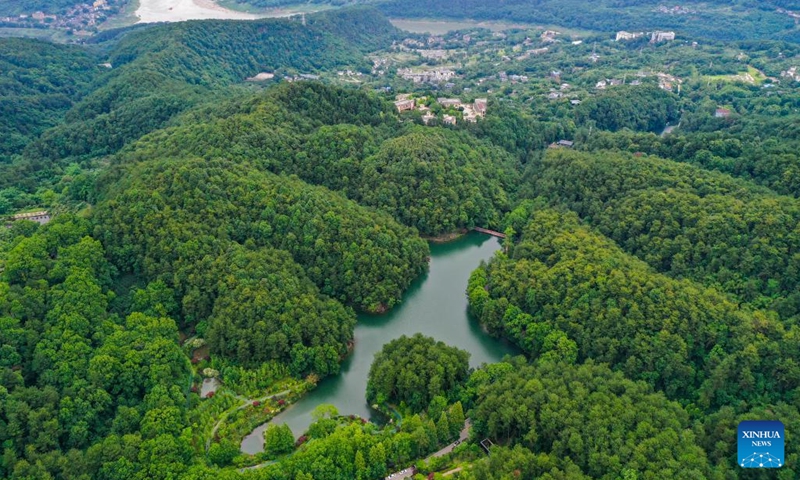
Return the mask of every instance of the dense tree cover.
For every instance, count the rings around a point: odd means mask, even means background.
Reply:
[[[678,281],[655,272],[642,262],[624,253],[612,242],[579,223],[575,215],[543,210],[534,213],[519,242],[507,255],[499,255],[487,266],[474,272],[469,285],[470,308],[490,331],[507,335],[527,353],[570,362],[587,359],[608,363],[632,379],[645,381],[671,398],[688,400],[705,410],[726,405],[744,407],[750,402],[778,401],[795,395],[799,372],[792,353],[797,348],[796,326],[787,331],[774,315],[740,308],[720,293],[686,280]]]
[[[186,403],[184,393],[188,373],[188,361],[179,348],[177,327],[173,320],[133,313],[123,318],[109,312],[109,301],[114,297],[109,288],[113,268],[106,262],[102,245],[89,236],[90,226],[86,220],[64,215],[36,231],[14,238],[0,285],[0,437],[3,447],[0,475],[6,478],[79,478],[83,475],[101,475],[105,478],[164,478],[183,469],[187,458],[180,435],[183,426]],[[158,456],[159,472],[150,456]]]
[[[780,38],[784,36],[797,40],[797,34],[791,19],[774,11],[780,2],[747,0],[732,2],[723,0],[683,2],[683,5],[698,10],[694,15],[657,15],[652,10],[663,3],[658,0],[601,0],[588,3],[582,0],[507,0],[498,8],[481,0],[387,0],[374,3],[388,16],[396,18],[452,18],[525,22],[538,25],[565,25],[575,28],[600,31],[671,29],[686,30],[699,37],[729,40],[749,38]],[[737,8],[729,10],[731,3],[736,3]]]
[[[198,266],[213,260],[232,243],[251,244],[257,247],[269,246],[289,252],[322,293],[361,309],[379,311],[394,306],[409,283],[425,268],[428,248],[410,229],[399,226],[386,215],[370,211],[325,189],[309,186],[295,179],[260,172],[251,166],[222,160],[206,161],[196,159],[180,161],[151,161],[135,167],[123,181],[108,188],[109,199],[98,206],[96,211],[97,233],[107,247],[110,258],[123,271],[137,272],[152,280],[161,279],[176,290],[183,303],[183,315],[187,321],[196,322],[209,313],[209,300],[192,274]],[[215,271],[200,269],[203,275],[215,276]]]
[[[0,69],[4,72],[0,85],[0,165],[10,162],[10,155],[17,153],[46,129],[55,126],[67,110],[87,92],[92,81],[99,74],[98,59],[93,53],[74,46],[62,46],[34,40],[2,38],[0,42]]]
[[[407,405],[412,412],[419,412],[428,408],[434,397],[457,398],[459,385],[467,379],[469,368],[469,353],[420,334],[410,337],[402,336],[384,345],[381,351],[376,354],[368,376],[367,399],[370,404],[382,404],[386,402],[398,405]]]
[[[460,69],[453,95],[464,99],[494,89],[487,118],[446,128],[418,126],[370,88],[404,85],[393,73],[364,80],[363,88],[335,88],[315,82],[286,83],[265,89],[233,85],[262,70],[290,75],[344,68],[368,71],[364,53],[389,46],[396,31],[371,9],[309,15],[304,29],[297,19],[248,22],[196,22],[133,29],[98,37],[94,51],[30,44],[30,59],[4,44],[6,67],[8,153],[19,153],[0,174],[0,214],[35,204],[58,213],[87,201],[89,221],[63,214],[44,228],[23,220],[0,232],[0,478],[378,479],[416,462],[456,438],[469,414],[478,438],[489,437],[502,446],[457,475],[467,478],[736,478],[743,475],[734,465],[736,424],[743,419],[777,418],[792,432],[800,428],[797,313],[799,309],[796,200],[707,169],[719,170],[797,197],[797,97],[788,81],[765,89],[719,79],[752,66],[776,78],[799,51],[789,42],[687,44],[614,43],[604,35],[551,43],[547,54],[482,65]],[[509,337],[534,361],[510,360],[469,373],[467,353],[418,336],[391,342],[375,360],[367,393],[371,403],[394,403],[404,415],[383,428],[324,409],[298,444],[286,427],[269,428],[263,457],[238,454],[240,433],[275,412],[286,377],[335,375],[353,337],[354,311],[389,309],[424,268],[429,250],[416,234],[434,235],[476,225],[508,229],[507,251],[471,276],[470,309],[492,333]],[[447,16],[508,18],[602,29],[676,29],[681,36],[702,25],[710,36],[787,36],[789,21],[772,10],[782,3],[726,2],[703,2],[698,15],[666,17],[651,11],[660,2],[602,1],[578,10],[574,1],[477,5],[468,0],[448,4]],[[597,80],[663,69],[684,79],[679,97],[656,88],[656,77],[642,79],[643,85],[592,91]],[[218,372],[225,384],[216,397],[201,401],[191,390],[187,355]],[[486,55],[507,55],[540,31],[509,31]],[[790,440],[781,480],[796,477],[797,443]],[[543,151],[543,146],[564,137],[590,153]],[[566,99],[543,98],[563,80],[538,79],[562,70]],[[498,81],[500,71],[531,76],[528,84]],[[682,126],[661,138],[651,133],[676,120],[680,108]],[[459,44],[458,49],[496,38],[486,30]],[[178,325],[195,339],[178,349]],[[279,461],[239,473],[238,469],[271,457]],[[527,166],[526,182],[519,182],[516,160]],[[713,118],[720,106],[734,110],[730,118]],[[414,0],[403,5],[408,16],[420,10]],[[478,455],[474,443],[454,455]],[[502,220],[518,197],[525,200]],[[446,8],[434,0],[431,15]],[[600,61],[587,59],[596,46]]]
[[[513,164],[502,151],[472,142],[465,138],[430,129],[422,129],[383,143],[376,155],[365,160],[362,176],[358,180],[360,192],[357,197],[361,203],[375,205],[388,212],[404,224],[411,225],[426,234],[448,233],[460,228],[476,226],[497,226],[500,213],[508,208],[507,192],[514,184]]]
[[[695,131],[680,129],[675,133],[662,138],[653,135],[622,132],[612,135],[602,133],[591,137],[586,144],[587,150],[616,149],[632,152],[644,152],[670,159],[692,163],[704,168],[716,170],[735,176],[750,179],[757,183],[767,186],[779,193],[800,197],[800,162],[797,126],[800,122],[797,116],[776,117],[772,114],[736,118],[730,126],[717,119],[715,128],[708,127]],[[710,109],[706,113],[708,118],[713,118]]]
[[[706,171],[693,166],[655,158],[605,153],[592,155],[565,151],[548,153],[535,173],[535,191],[548,193],[554,202],[569,207],[625,249],[661,271],[680,278],[690,278],[735,294],[744,301],[776,309],[785,319],[796,315],[800,307],[800,258],[796,253],[800,244],[800,204],[794,199],[777,195],[718,173]]]
[[[57,163],[65,158],[86,158],[115,152],[128,143],[167,124],[169,120],[190,107],[233,95],[217,89],[264,71],[287,70],[303,74],[337,66],[365,66],[363,53],[391,41],[396,29],[373,9],[356,8],[322,13],[311,16],[307,26],[288,19],[269,19],[236,23],[236,29],[227,21],[184,22],[131,31],[111,47],[108,60],[114,67],[99,85],[68,112],[65,123],[50,130],[28,146],[24,156],[0,182],[1,187],[26,181],[29,189],[36,185],[31,180],[37,175],[47,177],[59,174]]]
[[[549,121],[537,121],[524,114],[519,110],[498,102],[491,104],[484,120],[470,127],[477,137],[487,139],[514,155],[524,163],[539,154],[543,147],[560,139],[572,137],[571,128],[563,122]]]
[[[576,111],[578,121],[585,124],[590,122],[595,127],[604,130],[616,131],[624,128],[641,131],[660,132],[668,123],[677,122],[679,116],[677,96],[654,86],[637,87],[633,86],[623,86],[609,90],[582,103]]]
[[[352,341],[352,332],[355,322],[354,314],[337,302],[320,296],[317,288],[286,252],[268,249],[246,251],[234,244],[231,250],[209,262],[201,261],[187,275],[193,280],[183,303],[187,305],[194,300],[204,302],[216,297],[208,323],[206,335],[212,353],[236,360],[239,365],[254,367],[264,362],[275,361],[291,365],[291,372],[298,376],[313,372],[321,376],[338,372],[339,360],[347,351],[348,342]],[[205,284],[209,272],[217,279],[216,285]],[[199,311],[197,318],[206,318]]]
[[[707,457],[691,427],[689,415],[678,403],[667,400],[662,393],[654,393],[646,383],[632,381],[602,365],[591,362],[578,366],[555,362],[540,362],[530,365],[518,357],[503,374],[493,378],[484,376],[476,382],[477,400],[472,415],[473,427],[478,438],[490,437],[495,443],[516,445],[516,449],[493,452],[488,461],[479,463],[468,478],[483,479],[499,479],[519,468],[519,478],[586,478],[609,479],[625,478],[656,479],[722,478]]]
[[[361,204],[375,206],[391,214],[395,219],[428,235],[436,235],[474,226],[495,227],[499,225],[501,214],[509,209],[510,199],[518,182],[514,159],[505,151],[486,142],[479,141],[465,132],[452,132],[445,129],[401,126],[388,104],[371,95],[310,83],[283,85],[231,109],[239,114],[225,115],[211,112],[212,120],[200,113],[186,119],[181,126],[146,137],[122,154],[120,162],[139,161],[154,157],[193,154],[206,158],[221,156],[249,161],[273,172],[295,174],[305,181],[339,191]]]

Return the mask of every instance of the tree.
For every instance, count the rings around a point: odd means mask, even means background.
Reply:
[[[357,475],[357,480],[361,480],[368,474],[365,459],[360,449],[356,453],[354,461],[355,470]]]
[[[458,389],[467,378],[469,369],[469,353],[417,333],[412,337],[403,336],[386,344],[376,356],[370,369],[367,388],[367,400],[372,404],[388,402],[396,404],[404,403],[414,412],[419,412],[427,408],[433,397],[455,398]]]
[[[460,401],[456,401],[450,408],[448,412],[448,416],[451,429],[451,437],[455,437],[459,435],[465,423],[465,418],[462,405]]]
[[[386,452],[383,443],[379,442],[371,447],[369,451],[369,457],[371,476],[374,478],[384,477],[386,473]]]
[[[264,451],[269,455],[273,457],[291,452],[294,448],[294,437],[288,425],[284,424],[276,425],[271,423],[264,432]]]
[[[708,478],[714,476],[714,467],[709,461],[691,429],[689,415],[679,403],[667,400],[663,393],[655,393],[643,382],[633,382],[603,366],[590,361],[578,366],[548,362],[537,362],[531,365],[521,356],[510,362],[514,367],[499,378],[481,385],[472,418],[474,430],[479,438],[490,437],[495,443],[519,446],[550,458],[533,461],[524,471],[529,472],[527,478],[538,478],[556,466],[562,469],[571,468],[567,462],[574,462],[584,474],[592,478],[607,476],[621,477],[626,469],[632,469],[642,478],[656,477],[667,471],[680,471],[681,478]],[[649,459],[640,463],[634,459]]]
[[[240,454],[239,448],[232,442],[226,439],[224,439],[217,443],[212,443],[208,452],[208,459],[215,465],[222,467],[229,465],[234,461],[232,460]]]
[[[442,412],[438,421],[436,425],[437,431],[437,435],[439,439],[440,443],[445,443],[448,439],[452,438],[451,429],[450,423],[446,412]]]

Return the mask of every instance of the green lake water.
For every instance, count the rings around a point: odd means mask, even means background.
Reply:
[[[297,438],[311,423],[311,413],[319,404],[333,404],[342,415],[353,414],[377,420],[376,414],[366,402],[365,395],[368,372],[375,355],[386,343],[403,335],[412,335],[418,332],[470,352],[470,366],[477,367],[484,363],[498,362],[506,355],[519,353],[511,344],[489,337],[475,321],[468,316],[466,290],[469,277],[482,261],[488,261],[501,246],[498,238],[476,233],[471,233],[453,242],[431,245],[431,259],[429,271],[414,282],[405,295],[400,305],[384,315],[360,315],[354,332],[355,346],[351,355],[343,362],[340,373],[336,376],[324,379],[318,386],[295,404],[274,418],[271,422],[288,424]],[[244,439],[241,446],[243,452],[253,454],[263,450],[263,431],[267,425],[262,425]]]

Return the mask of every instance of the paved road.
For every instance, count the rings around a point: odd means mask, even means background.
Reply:
[[[426,462],[433,458],[442,456],[453,451],[453,449],[468,438],[471,427],[471,421],[467,419],[464,427],[461,431],[457,440],[429,456],[425,460]],[[400,480],[410,478],[414,475],[414,469],[410,467],[407,469],[397,472],[385,477],[385,480]]]
[[[439,457],[449,453],[457,446],[464,441],[469,437],[469,432],[471,428],[471,421],[467,419],[464,427],[461,431],[459,435],[459,439],[436,452],[431,455],[424,460],[428,461],[435,457]]]
[[[229,392],[223,392],[223,393],[243,402],[245,402],[237,407],[233,407],[222,413],[218,421],[214,426],[211,433],[206,441],[206,451],[210,450],[211,443],[218,430],[222,424],[227,418],[231,412],[241,410],[250,406],[257,401],[262,403],[274,396],[282,396],[291,393],[291,390],[285,390],[275,394],[269,394],[258,399],[253,399],[242,396],[241,395]]]
[[[408,468],[401,471],[391,474],[384,479],[386,480],[397,480],[410,478],[415,474],[415,470],[412,466]]]

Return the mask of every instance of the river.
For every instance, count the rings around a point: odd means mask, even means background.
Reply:
[[[189,20],[225,19],[240,20],[252,20],[262,18],[273,18],[286,17],[303,13],[310,13],[324,8],[320,7],[312,8],[306,5],[265,10],[257,13],[251,13],[229,9],[218,4],[216,0],[138,0],[139,5],[135,13],[139,23],[168,22],[177,22]]]
[[[500,247],[499,239],[476,233],[471,233],[453,242],[431,245],[431,259],[429,271],[411,285],[400,305],[385,315],[359,315],[354,334],[355,346],[351,355],[343,362],[340,374],[326,379],[294,405],[274,418],[272,422],[288,424],[297,438],[312,423],[310,414],[319,404],[332,404],[344,415],[355,414],[365,418],[379,419],[366,402],[365,396],[368,372],[375,355],[386,343],[405,334],[409,336],[418,332],[471,352],[470,365],[475,368],[483,363],[499,362],[506,354],[519,353],[511,345],[488,336],[475,321],[468,317],[466,289],[470,274],[479,266],[480,262],[489,260]],[[243,452],[253,454],[263,450],[263,432],[267,425],[262,425],[244,439],[241,446]]]

